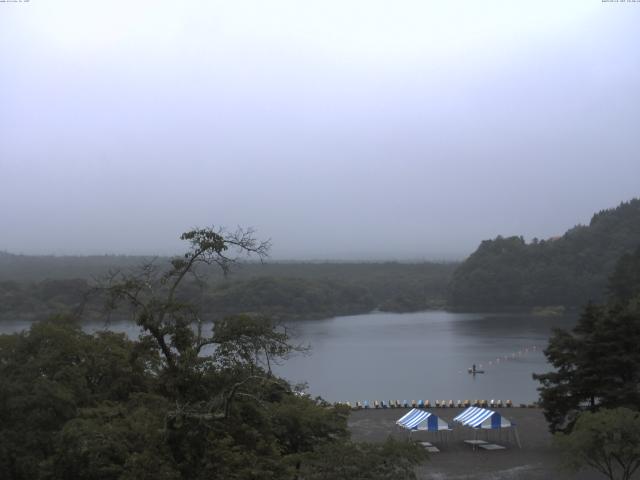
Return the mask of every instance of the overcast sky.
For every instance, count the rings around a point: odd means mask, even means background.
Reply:
[[[484,239],[513,234],[542,238],[557,235],[576,224],[588,222],[594,212],[640,195],[640,3],[607,3],[600,0],[314,1],[206,1],[32,0],[27,3],[0,3],[0,249],[16,253],[130,253],[161,254],[181,252],[180,233],[196,225],[255,226],[260,238],[272,238],[275,259],[444,259],[465,257]]]

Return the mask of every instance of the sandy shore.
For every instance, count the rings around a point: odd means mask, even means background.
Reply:
[[[556,480],[554,479],[589,480],[603,479],[601,475],[594,471],[584,471],[574,474],[562,470],[559,465],[561,458],[554,450],[551,443],[552,438],[541,410],[534,408],[501,408],[496,410],[516,424],[522,448],[518,448],[513,435],[508,435],[504,432],[499,435],[495,432],[488,433],[488,441],[508,447],[504,450],[492,451],[473,451],[471,447],[464,443],[464,439],[473,439],[475,432],[470,429],[454,426],[454,431],[449,435],[448,440],[440,439],[428,432],[413,432],[412,439],[431,442],[442,451],[431,454],[428,462],[418,468],[418,479],[440,480],[449,479],[455,480],[468,479],[493,480],[512,479]],[[373,442],[383,441],[390,435],[396,438],[408,438],[408,432],[395,426],[395,421],[409,410],[404,408],[380,409],[356,410],[352,412],[349,422],[353,440]],[[452,419],[463,410],[456,408],[431,408],[431,412],[439,416],[453,425]],[[477,438],[487,440],[487,432],[482,432]]]

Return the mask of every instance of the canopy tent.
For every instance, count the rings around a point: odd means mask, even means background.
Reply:
[[[515,423],[502,416],[499,412],[479,407],[469,407],[453,419],[453,421],[460,423],[464,426],[467,426],[475,429],[492,430],[513,427],[513,432],[516,440],[519,447],[521,447],[520,442]]]
[[[498,412],[479,407],[469,407],[452,420],[473,428],[489,429],[506,428],[513,426],[512,422],[504,417]]]
[[[434,432],[451,430],[449,424],[430,412],[423,410],[415,409],[411,409],[408,413],[396,421],[397,425],[410,431],[414,430],[429,431]]]

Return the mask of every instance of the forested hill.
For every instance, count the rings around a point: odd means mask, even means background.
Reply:
[[[196,282],[187,282],[180,293],[184,300],[199,305],[204,315],[215,317],[243,313],[259,313],[280,319],[297,319],[320,318],[369,312],[375,309],[398,312],[414,311],[443,306],[446,301],[448,284],[456,265],[452,263],[396,263],[332,263],[274,262],[263,264],[256,262],[236,264],[226,280],[218,271],[203,269],[200,277],[209,281],[203,291]],[[93,279],[104,277],[109,270],[130,271],[152,259],[143,257],[114,256],[68,257],[11,255],[0,251],[0,320],[23,318],[43,318],[53,313],[75,308],[83,300],[83,294],[94,283]],[[168,263],[169,258],[157,258],[155,264],[160,265]]]
[[[590,300],[601,301],[606,295],[606,285],[618,259],[623,255],[633,251],[640,245],[640,199],[634,199],[615,208],[601,211],[593,216],[588,226],[579,225],[567,231],[562,237],[546,240],[534,240],[527,244],[522,237],[504,237],[483,241],[475,252],[457,268],[453,275],[450,292],[451,306],[471,308],[528,307],[555,305],[579,306]]]

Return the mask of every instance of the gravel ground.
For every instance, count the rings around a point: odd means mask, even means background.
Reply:
[[[471,479],[490,480],[523,479],[542,480],[568,479],[575,480],[594,480],[605,478],[596,471],[583,471],[573,474],[562,470],[559,465],[561,458],[553,449],[551,443],[552,438],[541,410],[534,408],[507,408],[497,409],[505,417],[516,423],[522,449],[518,448],[513,434],[507,435],[506,430],[499,435],[495,432],[481,432],[477,438],[508,447],[504,450],[490,451],[473,451],[471,447],[464,443],[464,439],[473,439],[476,432],[470,429],[454,425],[452,419],[463,410],[456,408],[433,408],[429,410],[447,421],[454,427],[447,440],[435,437],[433,433],[425,432],[413,432],[412,438],[419,441],[430,441],[442,451],[430,455],[429,461],[417,468],[417,478],[427,480],[456,480]],[[404,408],[392,409],[370,409],[353,411],[350,417],[349,426],[354,441],[382,442],[390,435],[396,438],[408,438],[408,432],[397,427],[394,422],[409,410]]]

